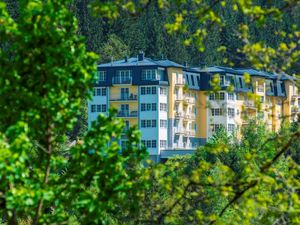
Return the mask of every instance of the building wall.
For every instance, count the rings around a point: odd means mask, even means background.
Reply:
[[[240,81],[243,75],[234,75],[235,89],[233,93],[235,99],[229,99],[226,87],[220,87],[225,96],[225,100],[210,100],[207,91],[210,87],[209,81],[212,74],[208,73],[202,74],[197,72],[185,71],[182,68],[170,66],[165,68],[160,68],[165,74],[165,80],[161,81],[141,81],[142,67],[132,69],[132,84],[114,84],[110,81],[105,81],[102,86],[101,84],[94,85],[97,87],[106,87],[106,96],[94,96],[88,103],[88,121],[89,127],[101,112],[91,112],[91,105],[103,104],[107,105],[107,108],[115,108],[120,112],[122,104],[129,104],[129,116],[118,114],[118,116],[129,122],[130,126],[137,126],[141,132],[141,140],[156,140],[156,147],[149,147],[148,150],[151,157],[154,161],[159,161],[160,156],[173,155],[178,152],[195,150],[197,146],[202,145],[213,135],[213,124],[218,124],[222,125],[227,129],[233,124],[239,138],[241,128],[248,124],[248,119],[261,115],[266,123],[267,128],[275,132],[280,129],[282,118],[287,118],[288,122],[296,119],[296,110],[298,113],[298,91],[293,82],[289,80],[284,80],[284,87],[285,91],[280,91],[280,81],[271,80],[267,80],[263,77],[257,76],[251,76],[251,86],[247,86],[244,80]],[[156,111],[142,111],[141,108],[142,103],[156,103]],[[141,87],[156,87],[156,94],[151,94],[141,95]],[[156,127],[141,127],[142,120],[156,120]],[[121,99],[121,88],[129,88],[129,99]],[[212,116],[211,109],[219,108],[223,109],[224,114],[217,116]],[[261,103],[258,108],[252,95],[261,99]],[[160,103],[167,104],[167,111],[160,111]],[[160,127],[160,120],[167,120],[167,128]],[[116,70],[110,67],[108,73],[110,77],[116,74]],[[160,88],[167,88],[167,95],[160,94]],[[234,109],[234,117],[228,114],[228,108]],[[274,84],[274,89],[271,93],[268,88],[271,84],[270,83]],[[194,76],[194,83],[186,81]],[[123,135],[121,142],[126,140],[126,136]],[[178,121],[178,126],[175,128],[175,121]],[[221,75],[228,76],[227,72]],[[172,151],[176,152],[171,154]]]

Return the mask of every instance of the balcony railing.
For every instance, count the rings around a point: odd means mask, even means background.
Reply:
[[[184,118],[186,119],[190,119],[191,120],[195,119],[195,114],[186,113],[185,115],[184,113]]]
[[[222,81],[220,86],[222,87],[226,87],[230,86],[231,82],[227,80],[226,79],[223,83]]]
[[[175,113],[175,117],[178,117],[176,118],[181,117],[183,118],[184,117],[184,113],[180,111]]]
[[[182,127],[176,127],[174,130],[175,134],[187,136],[194,136],[196,135],[196,131],[194,130],[190,130],[186,128]]]
[[[185,134],[186,129],[182,127],[176,127],[174,130],[175,134],[177,134],[181,135]]]
[[[256,107],[254,103],[255,102],[250,101],[246,101],[245,100],[244,105],[246,108],[256,109]]]
[[[132,82],[132,77],[127,78],[121,77],[113,77],[112,82],[114,84],[131,84]]]
[[[257,88],[257,92],[264,92],[264,86],[263,85],[259,85]]]
[[[183,95],[175,95],[175,100],[178,101],[183,101],[184,99]]]
[[[117,117],[127,117],[125,118],[130,117],[137,117],[138,116],[138,112],[136,111],[130,111],[132,112],[124,111],[119,111],[117,115]]]
[[[110,99],[110,101],[137,101],[138,98],[137,95],[131,94],[127,96],[112,96]]]
[[[184,101],[186,102],[184,103],[190,104],[194,104],[195,103],[195,99],[190,97],[185,97]]]
[[[176,80],[175,83],[175,85],[180,86],[186,85],[185,84],[185,80]]]

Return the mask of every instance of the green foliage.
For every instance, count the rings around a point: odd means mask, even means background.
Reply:
[[[102,46],[101,51],[101,61],[104,62],[109,62],[109,61],[122,59],[126,56],[130,56],[130,51],[128,47],[128,46],[125,45],[119,37],[113,34],[109,36],[107,42]]]
[[[77,21],[61,1],[23,1],[19,2],[21,10],[17,19],[13,21],[6,11],[4,3],[0,2],[0,37],[2,41],[0,55],[0,87],[1,91],[0,140],[1,151],[0,166],[0,215],[6,219],[9,224],[18,224],[21,218],[30,217],[33,224],[68,223],[74,220],[74,215],[82,222],[92,224],[108,224],[109,218],[108,213],[118,212],[118,208],[122,207],[124,213],[137,211],[134,202],[139,199],[145,175],[142,162],[147,152],[139,147],[139,132],[131,129],[127,134],[131,143],[126,150],[121,150],[117,143],[124,128],[124,123],[114,118],[115,112],[111,112],[110,117],[101,116],[79,143],[69,147],[65,142],[65,134],[72,129],[79,115],[83,99],[89,97],[90,89],[93,85],[93,76],[97,58],[95,54],[87,52],[85,46],[83,38],[76,35],[77,29]],[[125,200],[130,196],[130,201]],[[54,213],[48,212],[54,209]]]

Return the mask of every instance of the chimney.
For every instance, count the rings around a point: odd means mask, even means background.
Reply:
[[[184,65],[184,67],[187,68],[188,66],[188,64],[185,60]]]
[[[126,63],[127,61],[128,63],[128,56],[126,55],[124,59]]]
[[[138,61],[143,61],[144,59],[144,53],[145,52],[141,51],[140,52],[138,55]]]

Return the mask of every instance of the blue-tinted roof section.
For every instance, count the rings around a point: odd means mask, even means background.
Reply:
[[[98,65],[98,68],[111,67],[118,67],[137,66],[152,66],[171,67],[184,68],[184,66],[167,59],[165,60],[153,60],[149,58],[144,57],[143,60],[138,60],[138,58],[136,57],[131,57],[133,58],[128,58],[127,61],[125,59],[116,61],[111,61],[113,62]]]

